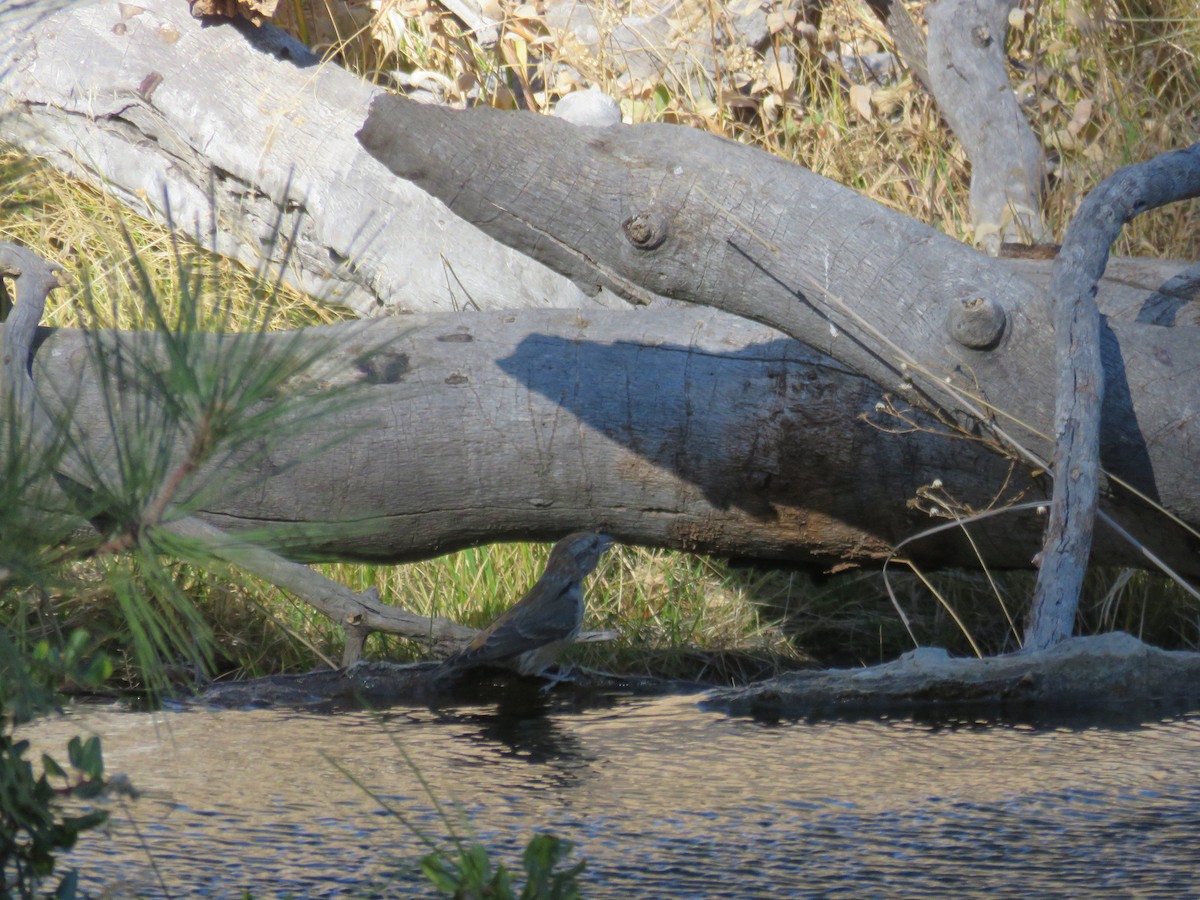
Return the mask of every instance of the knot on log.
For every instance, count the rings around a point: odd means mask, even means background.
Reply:
[[[647,251],[656,249],[665,241],[668,234],[669,228],[667,220],[661,213],[655,211],[639,212],[624,221],[621,225],[627,237],[636,248]]]
[[[951,337],[958,343],[971,349],[986,350],[994,348],[999,342],[1004,333],[1006,322],[1006,315],[1003,308],[992,299],[983,297],[966,297],[953,301],[947,319],[947,324]]]

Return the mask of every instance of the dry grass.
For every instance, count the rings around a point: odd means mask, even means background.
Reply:
[[[230,325],[234,328],[252,327],[249,319],[260,306],[264,290],[275,290],[278,281],[271,272],[251,273],[234,261],[200,251],[188,240],[186,230],[173,231],[137,216],[118,200],[17,151],[0,145],[0,238],[36,249],[42,256],[63,266],[74,281],[68,288],[51,293],[43,322],[54,327],[125,326],[142,320],[137,270],[140,266],[162,300],[164,315],[178,314],[178,299],[183,295],[182,272],[201,281],[203,295],[212,299],[210,314],[220,307],[231,311]],[[279,290],[274,315],[277,327],[294,328],[336,321],[346,316],[300,292],[284,286]],[[95,304],[83,301],[89,295]]]
[[[484,46],[434,0],[378,0],[374,4],[294,0],[282,4],[281,23],[331,57],[380,83],[433,83],[448,102],[548,111],[566,93],[595,84],[619,100],[626,121],[678,122],[759,146],[968,241],[968,163],[928,97],[906,75],[895,83],[869,84],[852,100],[844,70],[825,61],[825,52],[851,56],[890,49],[887,35],[862,3],[837,4],[816,34],[782,14],[770,36],[767,56],[719,44],[743,4],[692,4],[697,42],[674,44],[658,74],[622,81],[622,61],[557,37],[537,4],[495,3],[489,9],[504,12],[498,43]],[[712,561],[652,550],[614,550],[591,583],[588,628],[618,630],[621,642],[577,648],[576,659],[589,664],[731,680],[815,657],[842,662],[878,662],[912,644],[876,575],[848,575],[826,582],[800,573],[736,571]],[[1012,39],[1013,81],[1055,162],[1046,205],[1052,233],[1059,235],[1085,191],[1117,166],[1189,144],[1200,136],[1200,20],[1189,0],[1064,0],[1039,3]],[[100,298],[117,306],[113,321],[136,321],[138,311],[125,309],[133,253],[168,297],[178,290],[170,234],[108,197],[13,152],[0,156],[0,237],[30,245],[92,283]],[[535,581],[547,554],[543,546],[513,545],[470,550],[428,563],[404,567],[328,566],[323,571],[358,590],[373,585],[392,603],[481,625]],[[216,630],[228,670],[247,673],[311,665],[318,651],[336,657],[340,636],[329,623],[267,586],[236,577],[214,579],[180,568]],[[967,650],[963,630],[988,651],[1011,649],[1013,638],[987,587],[971,576],[938,577],[938,586],[964,620],[961,629],[914,577],[896,578],[898,597],[920,640]],[[1109,576],[1109,584],[1090,587],[1083,617],[1088,628],[1125,627],[1159,641],[1198,643],[1195,609],[1160,602],[1161,586],[1145,577]],[[1139,255],[1200,258],[1195,204],[1183,204],[1138,219],[1117,249]],[[264,282],[231,262],[198,255],[195,264],[224,299],[249,306]],[[339,314],[286,289],[278,325],[292,327],[333,320]],[[80,325],[79,292],[62,291],[47,318],[51,325]],[[1028,575],[1001,581],[1008,610],[1020,616]],[[420,647],[376,635],[368,649],[391,657],[420,653]],[[614,25],[623,6],[598,4],[601,24]],[[708,60],[716,56],[718,77],[710,75]],[[794,67],[770,63],[792,55]]]

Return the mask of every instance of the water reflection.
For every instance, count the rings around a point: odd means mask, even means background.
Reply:
[[[392,709],[378,716],[354,711],[329,716],[270,710],[127,713],[112,709],[86,710],[25,730],[40,748],[53,749],[82,728],[102,734],[109,771],[128,773],[146,796],[116,809],[110,835],[86,838],[66,862],[83,870],[89,891],[112,890],[111,896],[239,897],[374,897],[428,895],[412,864],[425,850],[417,836],[379,808],[381,802],[401,811],[413,827],[439,838],[447,831],[404,754],[410,756],[439,799],[456,803],[456,820],[513,866],[535,828],[570,837],[587,860],[586,893],[594,897],[1039,896],[1116,893],[1174,897],[1193,892],[1200,810],[1200,716],[1131,727],[891,721],[762,723],[698,709],[691,697],[616,700],[604,708],[577,709],[547,700],[518,710],[487,704],[446,709]],[[330,759],[378,795],[378,803],[353,784]]]

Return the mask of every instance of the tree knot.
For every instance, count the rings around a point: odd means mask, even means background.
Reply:
[[[637,213],[624,221],[622,227],[628,239],[636,248],[646,251],[653,250],[660,246],[666,239],[669,229],[667,220],[661,213],[654,211],[646,211]]]
[[[976,350],[989,350],[997,346],[1005,331],[1007,317],[1003,307],[992,298],[975,296],[959,298],[952,302],[947,319],[947,327],[952,338],[961,345]]]

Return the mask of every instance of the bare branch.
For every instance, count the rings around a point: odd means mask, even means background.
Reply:
[[[1160,206],[1200,195],[1200,143],[1188,149],[1161,155],[1152,161],[1119,169],[1088,195],[1068,230],[1053,269],[1050,297],[1054,305],[1055,355],[1058,371],[1055,412],[1054,488],[1041,565],[1025,645],[1030,650],[1045,649],[1071,635],[1091,547],[1100,487],[1102,410],[1110,417],[1123,392],[1105,409],[1105,355],[1115,363],[1107,378],[1113,381],[1125,379],[1118,346],[1101,320],[1095,301],[1098,282],[1104,272],[1110,247],[1126,223],[1139,214]]]

